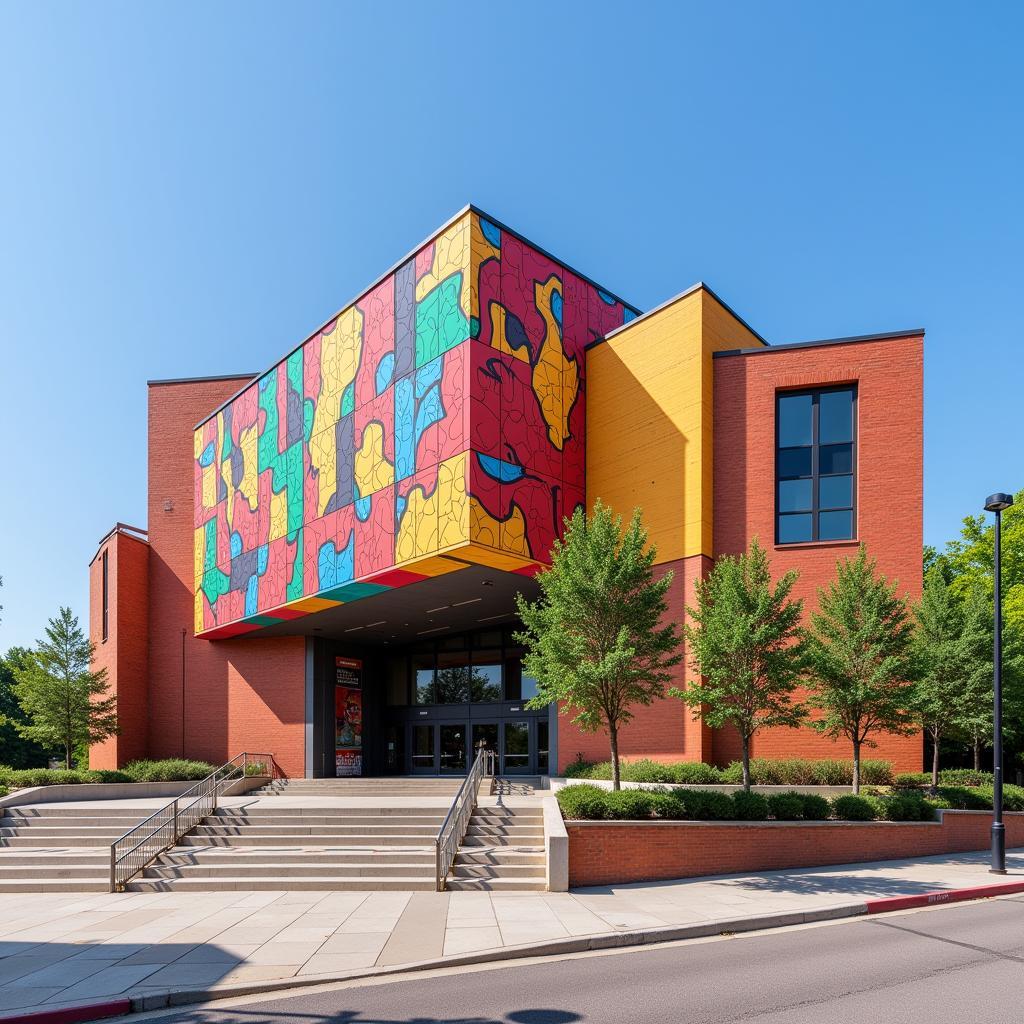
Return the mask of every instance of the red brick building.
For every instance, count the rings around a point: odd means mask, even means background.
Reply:
[[[800,569],[799,593],[811,606],[837,563],[863,543],[903,594],[917,598],[921,588],[922,331],[771,347],[707,288],[699,284],[645,315],[480,211],[468,207],[264,374],[150,382],[148,532],[117,525],[90,562],[91,636],[118,696],[122,734],[93,749],[92,765],[108,768],[138,757],[186,756],[220,762],[243,750],[272,752],[288,776],[462,771],[480,741],[498,750],[505,773],[549,773],[577,757],[606,758],[606,737],[581,734],[565,714],[526,707],[536,682],[523,673],[514,610],[516,592],[531,596],[565,514],[598,498],[625,514],[640,506],[662,569],[674,571],[669,614],[681,621],[695,581],[723,554],[740,552],[757,536],[779,570]],[[677,700],[666,698],[639,710],[620,740],[625,755],[724,763],[737,756],[736,738],[695,721]],[[769,731],[754,740],[758,756],[846,757],[849,752],[807,729]],[[921,737],[880,736],[873,755],[908,770],[921,767]],[[898,488],[898,508],[885,500]]]

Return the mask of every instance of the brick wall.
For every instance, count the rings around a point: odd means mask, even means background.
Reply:
[[[677,698],[664,697],[647,706],[633,706],[634,719],[619,733],[620,755],[633,758],[643,757],[662,762],[709,760],[711,755],[710,730],[699,721],[694,720],[689,709]],[[686,606],[694,603],[693,582],[708,571],[711,559],[699,555],[657,565],[658,574],[671,570],[674,577],[666,598],[668,609],[666,619],[680,623],[684,620]],[[578,753],[587,761],[606,761],[610,756],[607,732],[585,733],[571,722],[571,713],[563,710],[559,722],[558,748],[559,770],[576,760]],[[673,678],[671,685],[682,685],[691,673],[681,664],[672,670]]]
[[[147,675],[148,601],[148,545],[137,537],[115,530],[103,542],[89,568],[90,608],[89,637],[94,646],[93,669],[106,668],[110,694],[116,695],[120,733],[90,748],[89,767],[96,769],[113,769],[146,755],[148,706]],[[102,620],[103,555],[108,559],[108,632],[104,640]]]
[[[857,542],[775,546],[774,541],[775,480],[774,476],[775,400],[777,390],[856,382],[858,389],[857,534],[888,579],[898,581],[899,592],[915,601],[920,597],[922,582],[923,432],[923,338],[920,334],[892,339],[719,357],[714,360],[714,556],[742,552],[756,536],[767,550],[777,575],[793,567],[801,573],[793,595],[803,598],[808,609],[817,605],[817,588],[834,577],[836,561],[856,554]],[[849,744],[832,742],[808,728],[767,730],[754,738],[754,757],[852,758]],[[886,734],[874,737],[878,747],[863,750],[862,757],[889,760],[899,772],[922,769],[922,736],[897,737]],[[721,765],[740,756],[738,736],[725,729],[714,736],[713,760]]]
[[[566,822],[569,839],[569,886],[602,885],[712,875],[745,873],[985,850],[989,847],[992,816],[986,812],[943,811],[941,823],[825,823],[725,822],[593,823]],[[1024,814],[1005,815],[1007,847],[1024,847]]]
[[[219,763],[244,750],[273,753],[286,775],[304,775],[304,638],[202,640],[194,639],[194,525],[193,428],[198,421],[234,393],[248,378],[152,384],[149,391],[149,485],[150,593],[149,616],[149,757],[185,756]],[[184,738],[182,683],[184,661]]]

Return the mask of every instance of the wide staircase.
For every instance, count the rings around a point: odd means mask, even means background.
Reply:
[[[546,856],[543,811],[541,807],[508,807],[500,804],[494,805],[481,805],[474,810],[463,842],[456,856],[446,888],[453,891],[468,890],[503,891],[542,890],[546,888]]]
[[[0,809],[0,892],[65,892],[106,891],[109,886],[110,844],[148,814],[150,809],[120,805],[83,807],[54,804]]]

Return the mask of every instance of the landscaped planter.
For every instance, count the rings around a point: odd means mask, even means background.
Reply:
[[[929,822],[624,821],[565,821],[569,842],[569,883],[572,887],[658,880],[709,875],[754,873],[772,870],[918,857],[983,850],[990,846],[991,811],[939,811],[939,821]],[[1007,847],[1024,847],[1024,813],[1005,814]]]
[[[738,784],[734,785],[716,783],[708,784],[686,783],[643,783],[622,780],[619,785],[623,789],[659,790],[668,792],[681,788],[721,792],[730,794],[742,791],[744,787]],[[807,794],[816,794],[827,798],[852,793],[852,786],[793,785],[752,785],[751,789],[766,796],[776,793],[784,793],[795,792]],[[612,791],[613,785],[612,780],[598,780],[563,777],[550,777],[546,780],[551,791],[555,792],[572,785],[589,785]]]

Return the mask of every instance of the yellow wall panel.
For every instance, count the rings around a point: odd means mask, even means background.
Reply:
[[[660,563],[712,552],[713,380],[713,351],[760,346],[761,341],[703,287],[632,323],[587,353],[587,502],[589,508],[598,497],[626,518],[639,506],[652,543],[656,545]]]

